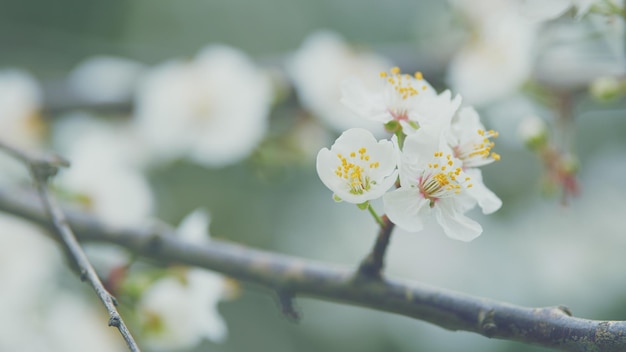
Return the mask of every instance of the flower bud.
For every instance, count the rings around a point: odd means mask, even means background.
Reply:
[[[614,99],[620,95],[621,91],[621,86],[620,82],[616,77],[608,76],[604,76],[596,79],[591,83],[590,88],[590,94],[596,99],[602,101],[609,101]]]
[[[518,134],[528,147],[533,150],[538,149],[546,145],[548,138],[548,131],[546,123],[540,118],[536,116],[532,115],[523,119],[518,128]]]

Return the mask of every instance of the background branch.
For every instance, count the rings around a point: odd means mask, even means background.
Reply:
[[[569,351],[626,351],[626,322],[589,320],[572,317],[568,309],[563,307],[527,308],[483,298],[476,297],[426,285],[390,279],[376,280],[356,280],[354,270],[250,248],[214,239],[209,245],[200,246],[183,242],[175,237],[171,229],[132,229],[112,228],[98,222],[95,218],[81,212],[67,212],[68,219],[81,241],[94,241],[114,243],[144,256],[167,262],[202,267],[269,288],[272,292],[283,291],[295,296],[308,296],[390,312],[429,322],[450,330],[462,330],[476,333],[493,338],[506,339]],[[50,224],[41,206],[33,201],[32,195],[17,195],[0,192],[0,209],[49,228]]]
[[[58,155],[50,154],[37,154],[24,151],[0,141],[0,148],[22,161],[29,167],[42,204],[52,224],[51,226],[44,216],[41,220],[47,222],[48,227],[52,227],[58,234],[61,241],[65,248],[68,255],[79,271],[81,280],[86,281],[91,285],[109,313],[108,325],[116,327],[120,332],[129,348],[133,352],[140,350],[117,310],[115,299],[104,287],[70,227],[64,213],[49,192],[48,185],[50,178],[56,174],[59,167],[68,167],[70,163]]]

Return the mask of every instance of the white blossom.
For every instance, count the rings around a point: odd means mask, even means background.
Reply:
[[[528,144],[532,144],[538,141],[545,141],[547,137],[548,133],[548,129],[547,125],[545,121],[539,117],[535,115],[529,115],[523,119],[520,123],[518,127],[518,134],[521,140]]]
[[[182,275],[174,276],[167,276],[157,281],[143,293],[138,307],[142,324],[144,328],[146,345],[155,350],[165,351],[196,347],[204,338],[216,342],[222,342],[227,337],[227,327],[217,308],[217,304],[227,293],[224,279],[219,275],[203,269],[189,268]],[[178,236],[183,240],[193,244],[205,244],[209,242],[208,232],[209,218],[205,212],[198,210],[187,216],[181,223],[177,231]]]
[[[337,201],[342,200],[350,203],[359,204],[381,197],[395,182],[397,177],[396,162],[396,152],[392,142],[385,140],[377,141],[370,131],[359,128],[354,128],[346,131],[338,138],[330,149],[324,148],[318,152],[316,167],[319,177],[328,188],[334,192],[333,196]]]
[[[502,201],[491,191],[485,186],[482,180],[482,173],[479,167],[489,164],[500,159],[500,156],[491,150],[495,144],[491,139],[497,137],[498,133],[492,130],[486,130],[480,121],[478,113],[472,107],[465,107],[459,111],[452,123],[450,128],[447,132],[448,145],[452,148],[455,157],[461,160],[463,169],[467,175],[471,178],[473,187],[467,189],[467,194],[476,200],[484,214],[489,214],[494,212],[502,206]]]
[[[467,103],[474,105],[485,105],[504,98],[516,92],[529,77],[532,71],[535,52],[534,48],[537,29],[537,22],[524,17],[519,11],[518,7],[510,1],[485,0],[473,1],[454,1],[455,8],[468,20],[468,35],[464,44],[451,60],[448,68],[447,80],[452,89],[462,95]]]
[[[0,226],[4,232],[0,237],[0,280],[3,288],[0,309],[2,313],[0,317],[0,350],[30,352],[47,351],[62,352],[95,351],[116,351],[125,349],[117,331],[106,327],[108,316],[96,300],[89,300],[72,289],[63,289],[57,285],[63,272],[75,279],[74,274],[66,269],[60,248],[42,230],[31,224],[12,216],[0,214]],[[93,291],[87,290],[88,294],[93,295]]]
[[[547,24],[537,42],[537,54],[533,70],[533,75],[537,81],[550,87],[561,89],[578,89],[585,88],[598,77],[605,76],[622,76],[626,71],[626,57],[624,53],[624,20],[620,18],[608,20],[603,16],[595,15],[584,21],[579,21],[572,19],[566,19]]]
[[[21,148],[30,149],[39,148],[44,140],[45,125],[39,114],[42,98],[42,94],[39,84],[31,75],[24,71],[15,69],[0,70],[0,139],[6,142]],[[6,153],[0,153],[0,166],[2,170],[0,174],[0,184],[13,185],[18,182],[29,179],[27,170],[22,163]]]
[[[14,69],[0,70],[0,138],[8,142],[14,143],[23,147],[35,147],[39,145],[42,139],[43,133],[43,123],[38,115],[41,107],[42,93],[38,83],[31,75],[23,71]]]
[[[447,134],[448,142],[457,158],[461,159],[464,168],[469,168],[478,167],[489,164],[500,159],[499,155],[491,150],[495,144],[491,139],[498,137],[498,133],[492,130],[486,130],[481,122],[478,114],[474,108],[470,107],[465,107],[460,110],[452,122]]]
[[[338,132],[355,127],[366,128],[377,134],[383,131],[382,127],[378,124],[364,120],[352,112],[339,102],[341,96],[340,83],[345,79],[352,76],[365,77],[363,84],[368,87],[376,87],[377,82],[376,77],[368,76],[368,72],[380,72],[390,66],[386,59],[374,52],[354,49],[347,44],[342,37],[332,31],[322,30],[309,35],[298,50],[293,54],[288,63],[288,71],[297,92],[300,103],[328,126]]]
[[[473,186],[474,181],[463,169],[462,161],[454,156],[453,152],[439,132],[423,128],[405,140],[399,167],[401,187],[384,195],[383,199],[385,210],[389,219],[399,227],[408,231],[415,232],[422,230],[425,222],[429,217],[434,216],[443,229],[446,235],[454,239],[465,241],[469,241],[482,234],[482,228],[478,223],[463,214],[476,203],[467,193]]]
[[[191,61],[170,61],[156,67],[149,72],[140,86],[136,101],[136,126],[147,147],[151,150],[156,161],[168,161],[176,158],[187,157],[200,164],[208,166],[222,166],[235,163],[250,155],[262,140],[268,127],[268,117],[272,96],[271,85],[267,76],[257,68],[253,62],[241,52],[233,48],[215,45],[205,48]]]
[[[448,123],[461,103],[461,98],[457,95],[453,100],[449,91],[438,94],[424,78],[420,72],[416,72],[413,76],[401,73],[399,67],[394,67],[389,72],[380,72],[380,82],[378,89],[368,89],[358,78],[351,78],[344,81],[342,85],[342,102],[362,118],[385,124],[395,120],[402,126],[405,133],[412,133],[420,127],[431,124],[444,125]]]
[[[72,202],[81,205],[84,209],[94,212],[101,220],[111,226],[130,226],[144,224],[147,218],[152,215],[154,203],[152,191],[145,176],[136,163],[139,157],[133,153],[137,152],[136,140],[126,125],[116,125],[84,115],[69,116],[54,125],[53,140],[59,152],[71,161],[71,167],[62,171],[55,180],[59,186],[79,202]]]

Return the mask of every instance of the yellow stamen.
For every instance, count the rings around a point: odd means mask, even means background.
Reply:
[[[350,192],[354,194],[362,194],[370,189],[370,187],[376,182],[371,180],[366,169],[373,169],[381,167],[379,161],[369,162],[371,157],[367,152],[367,148],[363,147],[355,151],[350,152],[348,158],[344,157],[340,152],[336,154],[339,160],[339,164],[335,170],[335,174],[340,178],[347,181],[350,188]],[[369,163],[363,164],[364,161]]]

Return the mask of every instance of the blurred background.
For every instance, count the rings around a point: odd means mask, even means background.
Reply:
[[[340,82],[351,75],[367,80],[396,65],[407,72],[421,71],[436,89],[458,93],[481,114],[483,124],[500,132],[495,149],[503,159],[482,169],[485,184],[503,200],[503,207],[493,215],[470,212],[485,228],[481,237],[467,244],[447,238],[435,222],[419,233],[394,232],[387,258],[387,275],[526,306],[567,305],[577,317],[626,321],[626,285],[621,279],[626,247],[626,156],[626,120],[623,3],[611,1],[580,2],[558,1],[389,1],[354,0],[282,1],[202,0],[20,1],[0,0],[0,137],[27,148],[57,151],[71,159],[73,167],[59,176],[54,188],[68,206],[82,208],[114,226],[150,226],[161,221],[179,229],[181,236],[224,239],[259,248],[356,268],[375,240],[376,224],[368,214],[347,203],[335,203],[315,172],[315,155],[349,126],[360,125],[382,132],[353,117],[340,103]],[[426,323],[386,313],[305,298],[295,300],[303,318],[296,324],[283,317],[270,291],[213,276],[199,279],[213,284],[194,289],[191,270],[134,258],[118,248],[90,243],[87,253],[122,303],[122,312],[147,351],[542,351],[546,349],[459,332],[450,332]],[[41,351],[124,350],[120,337],[106,325],[107,316],[88,286],[81,284],[67,268],[58,247],[38,230],[4,213],[0,238],[1,325],[0,350]],[[30,187],[27,173],[11,159],[1,159],[0,186],[13,192]]]

